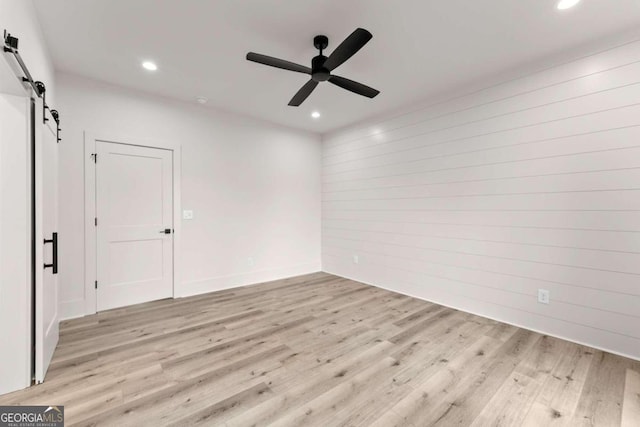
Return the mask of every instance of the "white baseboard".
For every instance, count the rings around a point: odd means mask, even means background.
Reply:
[[[278,268],[255,271],[232,275],[222,276],[187,282],[176,286],[174,294],[174,298],[179,298],[255,284],[313,273],[321,271],[321,262],[317,261]],[[84,299],[77,299],[60,303],[60,321],[86,316]]]
[[[243,286],[307,274],[317,272],[321,270],[321,261],[312,262],[271,269],[255,271],[244,273],[210,278],[187,282],[175,288],[174,298],[185,297]]]
[[[335,273],[322,269],[323,272],[368,285],[421,300],[475,315],[481,317],[493,320],[538,333],[567,341],[577,344],[634,360],[640,361],[640,357],[636,355],[632,355],[606,348],[600,346],[566,337],[561,335],[552,333],[527,326],[501,318],[474,311],[457,307],[434,300],[429,300],[423,297],[418,296],[387,287],[379,285],[341,274]]]
[[[85,303],[84,299],[77,299],[75,300],[61,302],[59,306],[60,314],[60,320],[66,320],[85,316]]]

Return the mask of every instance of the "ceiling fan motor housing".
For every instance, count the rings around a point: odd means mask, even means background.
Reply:
[[[325,81],[330,78],[330,71],[324,67],[325,60],[326,62],[327,57],[323,55],[318,55],[312,59],[312,79],[318,82]]]

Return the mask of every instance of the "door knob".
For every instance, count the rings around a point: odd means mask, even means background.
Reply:
[[[166,229],[160,231],[160,234],[171,234],[172,230],[170,228],[166,228]]]

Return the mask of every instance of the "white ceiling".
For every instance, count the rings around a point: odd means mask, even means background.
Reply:
[[[288,126],[324,133],[470,83],[571,48],[638,27],[640,23],[640,0],[585,0],[572,10],[556,11],[554,0],[249,0],[34,0],[56,69],[195,103],[195,96],[206,96],[210,106],[245,114]],[[317,52],[312,44],[313,35],[324,34],[329,37],[329,52],[357,27],[367,28],[375,36],[366,46],[333,73],[364,83],[382,91],[373,101],[348,92],[328,83],[322,83],[301,107],[288,107],[287,102],[309,78],[304,75],[245,61],[246,52],[252,51],[308,65]],[[160,69],[154,73],[143,70],[139,64],[148,59],[155,61]],[[316,121],[309,117],[312,110],[319,110],[323,116]]]

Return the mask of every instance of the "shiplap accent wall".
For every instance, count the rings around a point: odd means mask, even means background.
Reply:
[[[325,136],[323,146],[322,258],[325,271],[503,321],[640,359],[640,41],[635,41],[464,96]],[[537,303],[538,288],[550,290],[550,305]]]

